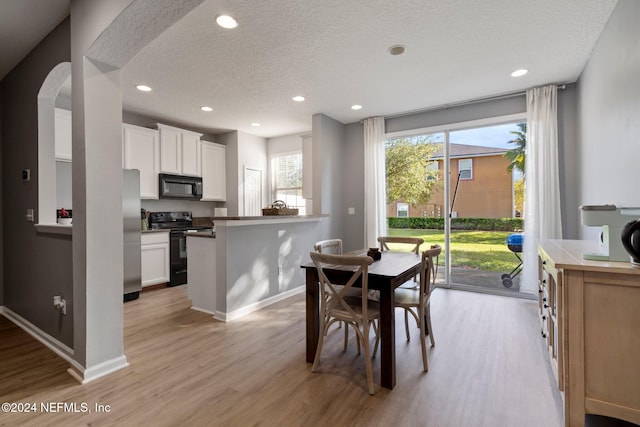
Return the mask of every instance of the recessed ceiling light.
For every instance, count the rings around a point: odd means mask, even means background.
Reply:
[[[213,108],[208,106],[204,106],[200,107],[201,110],[205,112],[209,112],[213,111]]]
[[[356,104],[354,105],[352,105],[351,108],[353,110],[359,110],[363,108],[362,105]]]
[[[256,122],[252,122],[254,123],[249,124],[254,127],[258,127],[262,125],[261,124]]]
[[[519,77],[523,76],[528,73],[528,70],[526,69],[519,69],[511,73],[511,76],[514,77]]]
[[[140,84],[136,86],[137,89],[144,92],[148,92],[152,91],[152,88],[146,85]]]
[[[216,18],[216,20],[217,24],[222,27],[227,29],[231,29],[235,28],[239,25],[238,24],[236,20],[230,16],[226,15],[221,15]]]
[[[388,49],[388,53],[391,55],[396,56],[401,55],[406,52],[406,47],[403,45],[400,44],[392,46]]]
[[[305,97],[303,96],[297,95],[299,96],[296,96],[292,97],[292,100],[296,102],[300,102],[305,101]]]

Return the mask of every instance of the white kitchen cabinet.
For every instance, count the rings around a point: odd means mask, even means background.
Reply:
[[[303,170],[302,191],[302,197],[305,199],[312,199],[312,139],[311,135],[302,137]]]
[[[202,162],[202,168],[203,192],[202,201],[226,201],[226,147],[223,145],[203,141],[201,142]]]
[[[72,120],[71,111],[57,108],[55,110],[55,159],[61,161],[72,161]]]
[[[160,172],[171,174],[195,176],[201,176],[201,155],[200,138],[202,134],[165,125],[158,124],[160,143]]]
[[[167,283],[170,281],[170,248],[169,231],[164,232],[141,233],[141,267],[142,287],[158,284]]]
[[[158,131],[155,130],[127,124],[123,124],[123,168],[128,169],[138,169],[140,172],[140,195],[141,199],[158,199],[159,193],[158,173],[160,157],[158,137]]]

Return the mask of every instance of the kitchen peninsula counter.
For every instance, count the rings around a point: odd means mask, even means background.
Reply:
[[[198,238],[200,233],[187,233],[188,261],[188,295],[192,302],[192,308],[212,314],[217,320],[230,321],[291,296],[304,291],[305,276],[299,266],[307,257],[321,234],[321,222],[329,215],[300,215],[296,216],[234,216],[212,217],[215,227],[215,238],[209,239]]]

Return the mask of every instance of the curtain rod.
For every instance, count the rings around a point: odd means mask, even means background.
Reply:
[[[518,92],[505,93],[503,94],[473,99],[454,103],[444,104],[424,109],[415,110],[384,116],[385,119],[387,119],[428,112],[438,110],[468,105],[483,102],[498,100],[511,98],[519,96],[526,95],[526,91],[516,91]],[[557,84],[556,88],[562,90],[566,89],[566,84]],[[365,120],[361,120],[361,125]]]

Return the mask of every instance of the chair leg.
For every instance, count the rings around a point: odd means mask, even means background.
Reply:
[[[426,342],[425,331],[426,327],[425,322],[425,312],[421,313],[420,314],[419,329],[421,346],[423,363],[423,368],[424,372],[428,372],[428,361],[426,349]]]
[[[408,310],[403,308],[404,312],[405,329],[407,341],[410,341],[410,335],[408,317]]]
[[[427,324],[427,328],[429,335],[431,343],[431,346],[435,346],[435,342],[432,327],[432,323],[430,315],[430,305],[427,305],[425,312],[425,319]]]
[[[328,327],[324,319],[321,319],[321,321],[320,328],[322,332],[320,333],[317,347],[315,355],[314,362],[312,366],[312,372],[316,372],[319,362],[325,334],[326,335]]]
[[[369,340],[369,324],[367,323],[366,325],[362,325],[363,327],[363,336],[362,334],[363,343],[362,344],[364,348],[367,379],[368,390],[370,395],[374,395],[375,391],[373,382],[373,378],[368,338]]]
[[[343,351],[346,352],[348,343],[348,334],[349,336],[348,329],[348,325],[345,325],[344,330],[344,346]],[[342,327],[342,321],[339,322],[340,327]]]
[[[374,331],[376,335],[376,337],[373,351],[372,356],[372,358],[375,358],[378,349],[380,338],[379,327],[375,320],[372,323]]]

